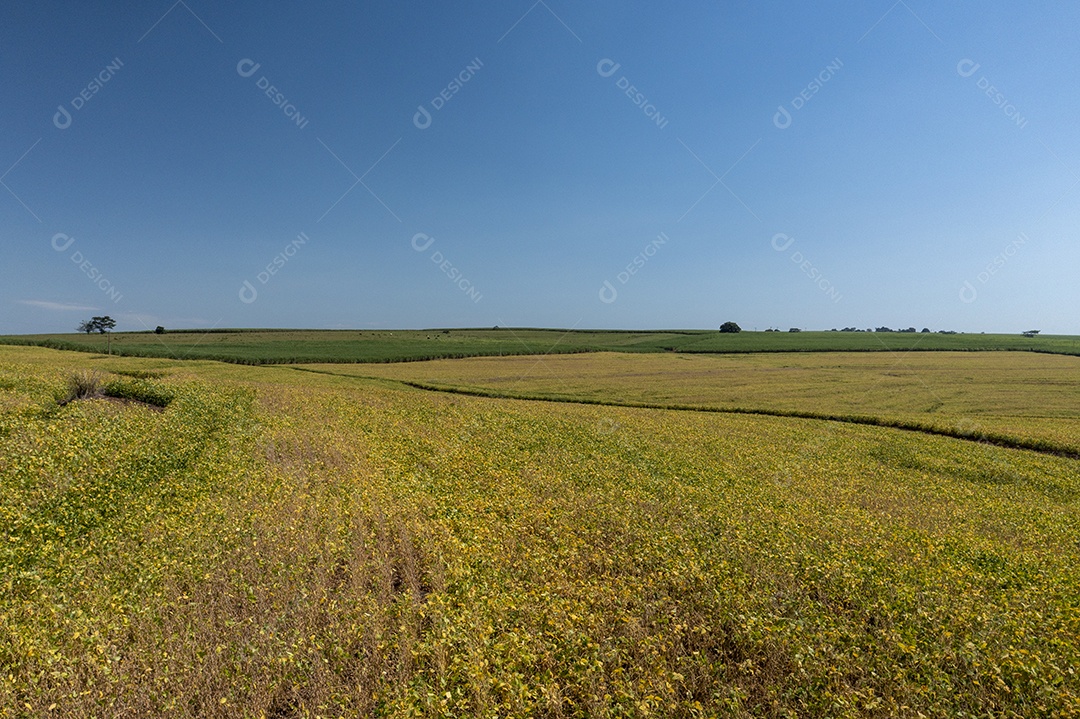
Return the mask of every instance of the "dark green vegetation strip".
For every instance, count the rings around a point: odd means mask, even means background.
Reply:
[[[242,364],[365,363],[414,361],[489,356],[562,354],[600,351],[710,353],[898,351],[1029,351],[1080,356],[1080,336],[1041,336],[1029,338],[1020,335],[978,334],[811,332],[748,332],[726,334],[711,330],[629,331],[508,328],[371,331],[337,330],[188,330],[157,335],[149,332],[113,333],[111,352],[120,356],[213,360]],[[107,347],[106,338],[98,334],[0,335],[0,344],[30,345],[103,354]]]

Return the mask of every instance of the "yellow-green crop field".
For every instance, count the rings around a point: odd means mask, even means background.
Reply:
[[[1016,352],[814,352],[712,355],[676,355],[600,353],[572,355],[461,359],[378,365],[305,365],[308,369],[346,375],[380,377],[423,383],[436,387],[512,396],[580,400],[592,402],[802,413],[836,417],[875,418],[972,437],[1003,436],[1080,454],[1080,357]]]
[[[499,399],[421,390],[386,379],[361,379],[294,369],[109,357],[3,346],[0,362],[0,715],[16,717],[668,716],[1077,716],[1080,706],[1080,460],[949,437],[814,419]],[[1032,419],[994,396],[952,395],[944,388],[940,401],[977,421]],[[59,402],[73,373],[95,370],[124,397]],[[1042,418],[1075,419],[1047,390]],[[707,375],[697,379],[702,403],[725,396]],[[134,400],[147,396],[171,400],[164,409]],[[685,398],[673,384],[644,388]],[[678,365],[692,360],[663,355],[651,359]],[[544,359],[521,382],[544,376]],[[829,375],[802,371],[809,386]],[[780,389],[760,401],[784,401]]]

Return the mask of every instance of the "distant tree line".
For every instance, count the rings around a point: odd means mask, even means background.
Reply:
[[[930,329],[925,327],[920,331],[914,327],[910,327],[906,329],[892,329],[886,326],[880,326],[882,327],[862,329],[851,327],[846,327],[839,330],[834,329],[830,331],[851,332],[888,332],[911,333],[932,333]],[[938,330],[937,334],[957,334],[957,331],[947,330]]]
[[[929,334],[933,331],[926,327],[918,330],[914,327],[909,327],[905,329],[893,329],[887,326],[863,329],[851,326],[840,329],[832,328],[829,332],[842,332],[915,333]],[[721,333],[735,333],[743,331],[736,322],[726,321],[718,328]],[[1036,337],[1041,331],[1036,329],[1023,331],[1022,335],[1029,338]],[[936,334],[954,335],[959,333],[953,330],[937,330]],[[801,332],[801,328],[793,327],[787,331],[792,333]],[[778,332],[781,330],[774,328],[768,328],[763,332]]]

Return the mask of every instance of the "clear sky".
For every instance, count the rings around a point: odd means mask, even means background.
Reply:
[[[732,319],[746,328],[892,327],[1080,334],[1080,132],[1080,3],[904,0],[654,3],[538,1],[227,3],[198,0],[86,3],[39,0],[0,9],[0,243],[0,333],[69,331],[89,315],[110,314],[122,330],[205,327],[393,328],[487,326],[710,328]]]

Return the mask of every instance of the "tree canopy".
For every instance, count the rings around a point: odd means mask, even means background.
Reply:
[[[112,330],[116,326],[116,321],[108,316],[94,316],[90,320],[81,322],[77,327],[77,331],[84,332],[88,334],[96,331],[102,334]]]

